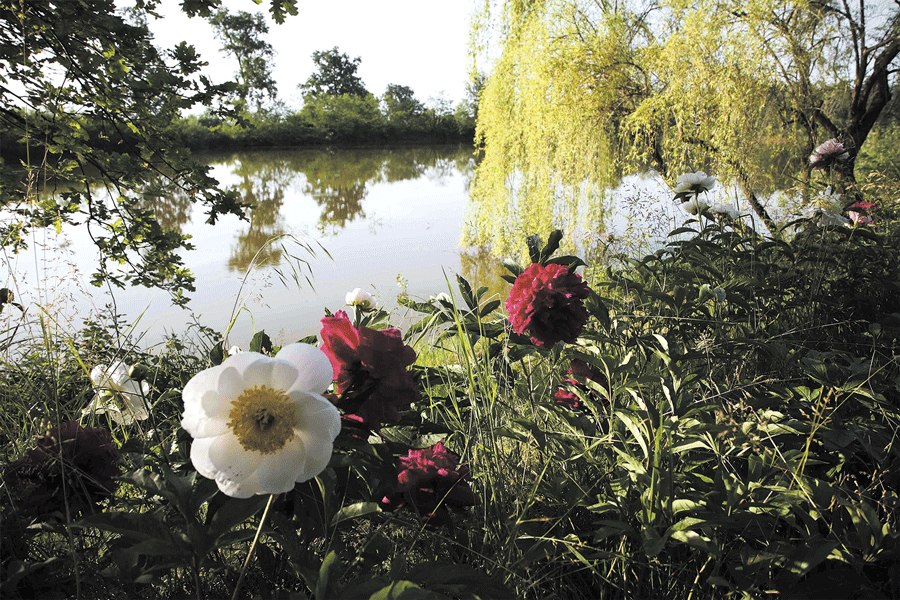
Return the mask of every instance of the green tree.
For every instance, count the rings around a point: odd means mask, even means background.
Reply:
[[[379,108],[377,99],[372,95],[362,97],[345,94],[340,96],[324,95],[308,98],[300,114],[303,120],[315,133],[317,139],[328,141],[372,141],[380,138],[384,120]]]
[[[771,229],[776,226],[755,194],[775,179],[766,169],[776,155],[789,157],[789,176],[809,177],[808,155],[817,144],[835,137],[852,149],[851,158],[840,173],[833,173],[836,183],[852,187],[854,159],[889,98],[899,46],[897,3],[819,1],[743,0],[592,2],[585,0],[536,0],[532,2],[504,2],[498,11],[490,3],[478,27],[483,31],[499,31],[501,54],[481,96],[478,127],[487,152],[476,177],[474,194],[502,230],[519,223],[511,210],[496,211],[496,198],[506,197],[522,206],[524,198],[549,207],[599,195],[618,170],[653,167],[671,180],[684,171],[704,168],[741,187],[749,203]],[[509,175],[516,173],[516,190],[509,189]]]
[[[417,126],[425,108],[420,101],[415,98],[414,92],[410,87],[389,83],[382,98],[383,113],[389,125],[408,130]]]
[[[215,35],[223,44],[222,51],[231,54],[238,62],[237,78],[238,82],[237,94],[242,101],[250,100],[255,103],[257,111],[261,110],[263,103],[266,99],[273,100],[277,97],[277,87],[272,75],[270,63],[275,53],[273,47],[263,38],[270,31],[262,14],[242,11],[232,15],[225,9],[220,9],[208,19],[215,31]]]
[[[345,53],[341,53],[337,46],[330,50],[324,51],[314,51],[311,56],[317,70],[303,83],[298,86],[302,91],[305,98],[315,98],[323,95],[334,96],[348,95],[349,96],[363,98],[369,95],[362,81],[356,74],[361,58],[357,57],[352,59]]]
[[[233,84],[214,86],[199,72],[204,63],[187,42],[165,51],[155,48],[145,22],[159,4],[154,0],[136,0],[136,17],[129,21],[119,14],[113,0],[24,0],[0,3],[0,61],[4,66],[0,92],[0,207],[15,217],[0,224],[0,244],[14,250],[25,248],[30,230],[51,225],[75,224],[87,227],[101,254],[92,283],[137,284],[168,289],[179,303],[187,301],[182,292],[193,290],[191,273],[184,267],[178,251],[191,247],[185,236],[162,228],[153,213],[139,201],[148,194],[180,194],[203,204],[211,224],[223,213],[242,213],[238,195],[224,191],[181,146],[169,127],[182,111],[198,104],[210,106],[234,89]],[[220,0],[189,0],[181,5],[187,15],[209,17]],[[272,0],[270,10],[278,23],[297,11],[293,0]]]

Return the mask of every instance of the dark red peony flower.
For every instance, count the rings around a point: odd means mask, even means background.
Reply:
[[[334,317],[326,317],[321,320],[322,328],[320,335],[323,341],[322,349],[331,362],[334,373],[335,391],[338,406],[353,420],[360,422],[370,429],[377,430],[383,423],[400,421],[399,410],[418,400],[419,394],[408,368],[417,358],[416,352],[402,341],[401,332],[396,329],[375,330],[364,326],[356,328],[343,311],[338,311]]]
[[[551,264],[544,266],[534,263],[517,277],[506,303],[509,319],[514,331],[520,334],[528,333],[535,345],[552,347],[559,341],[574,343],[588,320],[588,314],[582,302],[589,295],[590,289],[578,274],[572,272],[564,265]]]
[[[594,392],[575,377],[585,380],[589,379],[605,387],[609,386],[606,376],[601,372],[587,363],[578,359],[572,359],[568,373],[569,377],[565,379],[565,383],[569,383],[586,394],[590,395]],[[573,410],[586,410],[587,408],[582,402],[578,395],[571,391],[561,387],[554,395],[556,404],[564,406]]]
[[[115,478],[120,474],[119,462],[120,454],[108,430],[97,428],[83,428],[73,420],[52,429],[45,435],[37,440],[36,447],[30,450],[21,458],[9,464],[4,471],[3,478],[23,514],[41,516],[57,511],[65,515],[66,497],[72,514],[77,514],[92,507],[115,492],[117,485]]]
[[[458,457],[446,449],[441,441],[429,448],[409,451],[406,457],[399,457],[398,485],[392,498],[385,497],[382,501],[389,509],[407,507],[416,512],[423,524],[430,528],[436,528],[446,525],[452,525],[448,508],[459,509],[477,504],[477,499],[468,482],[470,475],[468,467],[458,465]]]

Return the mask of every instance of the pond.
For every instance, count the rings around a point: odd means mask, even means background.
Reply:
[[[79,319],[111,302],[116,313],[124,315],[145,347],[161,341],[167,333],[181,333],[193,320],[223,333],[235,318],[228,342],[245,347],[255,331],[264,330],[279,344],[317,333],[325,308],[340,310],[347,292],[357,287],[368,290],[387,306],[396,308],[396,295],[405,289],[415,299],[447,291],[447,279],[462,271],[490,272],[492,266],[473,266],[480,255],[460,251],[460,236],[474,164],[473,149],[459,146],[420,146],[416,147],[263,151],[204,156],[222,186],[236,189],[251,207],[246,222],[229,215],[208,226],[201,210],[186,199],[169,198],[164,206],[152,206],[163,226],[189,234],[196,249],[183,254],[185,264],[196,277],[196,292],[190,294],[189,311],[172,305],[166,293],[142,288],[113,289],[112,293],[86,284],[97,263],[97,252],[86,233],[77,228],[57,235],[48,230],[32,241],[30,250],[17,256],[3,255],[12,275],[4,285],[15,289],[20,303],[45,306],[54,319],[78,327]],[[28,315],[32,321],[38,309],[32,308]]]
[[[488,225],[480,218],[490,206],[471,210],[468,191],[476,165],[472,148],[464,146],[419,146],[384,148],[276,150],[209,155],[202,157],[222,186],[236,190],[250,207],[247,221],[229,215],[208,226],[203,211],[188,198],[173,196],[149,205],[163,226],[189,234],[196,249],[182,253],[186,265],[197,278],[188,310],[173,306],[167,293],[141,288],[104,290],[87,284],[96,267],[97,250],[82,227],[55,233],[46,229],[30,241],[31,250],[17,255],[0,255],[11,273],[2,286],[13,288],[21,304],[34,306],[15,335],[41,335],[35,319],[41,311],[71,334],[77,331],[85,317],[98,314],[106,305],[134,326],[132,334],[146,348],[163,340],[168,333],[180,335],[194,322],[224,333],[232,323],[228,342],[245,348],[254,332],[264,330],[280,345],[317,333],[325,309],[341,309],[346,293],[359,286],[375,294],[381,304],[395,311],[394,323],[401,325],[417,315],[405,315],[395,300],[401,291],[419,301],[447,290],[456,273],[504,297],[509,287],[499,276],[506,271],[486,246],[466,248],[460,246],[470,233]],[[659,244],[664,234],[689,216],[673,203],[670,190],[660,178],[650,173],[623,177],[588,206],[579,207],[576,214],[548,214],[528,226],[535,231],[515,231],[509,236],[523,246],[524,236],[536,232],[545,237],[553,227],[564,227],[568,249],[590,260],[601,261],[613,250],[635,255]],[[16,312],[0,313],[0,343],[11,333]]]

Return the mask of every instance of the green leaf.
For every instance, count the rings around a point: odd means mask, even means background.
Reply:
[[[332,525],[335,525],[343,521],[357,518],[366,515],[382,511],[379,504],[375,502],[359,502],[342,508],[335,514],[332,520]]]
[[[512,284],[515,280],[524,270],[518,263],[508,258],[501,259],[501,263],[507,270],[511,272],[513,276],[512,280],[509,279],[509,276],[501,276]]]
[[[687,544],[692,547],[705,551],[709,555],[715,557],[719,557],[719,549],[715,546],[710,539],[701,535],[697,532],[689,529],[673,531],[670,536],[670,538]]]
[[[471,310],[477,310],[477,300],[474,295],[470,284],[466,279],[459,275],[457,275],[457,282],[463,299],[470,311]]]
[[[249,350],[252,352],[267,354],[271,354],[273,348],[271,340],[264,330],[256,333],[251,340]]]
[[[164,465],[159,465],[163,472],[159,474],[147,469],[141,469],[124,474],[121,479],[145,490],[152,494],[162,496],[185,515],[189,513],[191,493],[197,473],[193,472],[189,475],[184,477],[178,476]]]
[[[248,499],[228,498],[212,512],[212,506],[209,510],[213,513],[207,515],[207,523],[210,535],[215,539],[219,538],[254,516],[263,509],[268,500],[269,496],[265,495],[256,495]]]
[[[536,234],[526,237],[526,244],[532,264],[540,262],[541,254],[540,247],[541,249],[541,238]]]
[[[546,264],[558,264],[568,266],[571,271],[577,268],[577,267],[586,266],[586,264],[580,257],[574,256],[567,255],[551,258],[545,261]]]
[[[340,559],[335,551],[331,551],[326,556],[323,561],[319,570],[319,574],[315,589],[315,597],[323,600],[334,596],[342,567]]]
[[[659,554],[663,549],[668,538],[660,535],[654,527],[645,527],[641,532],[641,538],[642,544],[645,554],[649,557],[653,557]]]
[[[680,227],[672,230],[667,236],[672,237],[679,235],[687,233],[691,234],[695,236],[699,234],[698,231],[688,227]]]
[[[548,260],[558,249],[564,233],[558,229],[551,232],[548,238],[547,244],[543,248],[540,253],[540,257],[538,262],[545,265],[548,264]]]
[[[449,600],[447,597],[424,589],[412,582],[405,580],[393,582],[371,595],[368,600]]]
[[[73,526],[81,528],[93,528],[116,534],[139,541],[158,539],[169,528],[156,515],[149,513],[136,513],[117,511],[113,512],[104,512],[86,516],[75,522]]]
[[[500,300],[493,300],[486,303],[482,308],[479,314],[480,317],[483,318],[491,313],[497,309],[501,305],[502,301]]]
[[[224,353],[223,348],[221,342],[216,342],[210,350],[208,356],[213,366],[218,366],[223,362],[224,358]]]

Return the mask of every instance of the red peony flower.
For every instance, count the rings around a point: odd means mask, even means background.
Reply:
[[[514,331],[520,334],[528,333],[535,345],[552,347],[559,341],[574,343],[588,320],[588,313],[582,304],[591,290],[578,274],[572,272],[564,265],[552,264],[543,266],[535,262],[517,277],[506,303],[509,319]]]
[[[445,525],[452,525],[448,508],[459,509],[477,504],[477,499],[467,482],[470,477],[469,469],[464,466],[458,466],[458,457],[446,449],[441,441],[429,448],[409,451],[406,457],[401,457],[396,491],[393,498],[386,497],[381,501],[391,509],[408,507],[415,512],[427,527],[436,528]]]
[[[97,428],[83,428],[73,420],[52,429],[45,435],[37,440],[36,447],[30,450],[21,458],[9,464],[4,471],[3,479],[22,513],[32,516],[46,515],[57,511],[65,515],[66,498],[71,513],[76,514],[95,506],[102,500],[115,492],[117,485],[115,478],[120,474],[119,464],[120,454],[108,430]]]
[[[344,311],[338,311],[334,317],[326,317],[321,320],[322,328],[320,335],[323,341],[322,349],[332,363],[338,407],[345,411],[350,419],[360,422],[371,429],[378,429],[383,422],[398,422],[400,418],[399,409],[406,407],[418,400],[419,394],[408,368],[417,358],[416,352],[402,341],[401,332],[396,329],[375,330],[364,326],[355,328]]]
[[[593,393],[589,388],[574,377],[577,377],[583,380],[589,379],[605,387],[609,386],[606,376],[597,369],[578,359],[572,359],[568,373],[569,377],[565,379],[565,382],[577,387],[580,390],[588,394]],[[586,406],[582,402],[578,395],[573,392],[561,387],[554,395],[556,404],[561,405],[573,410],[586,410]]]

